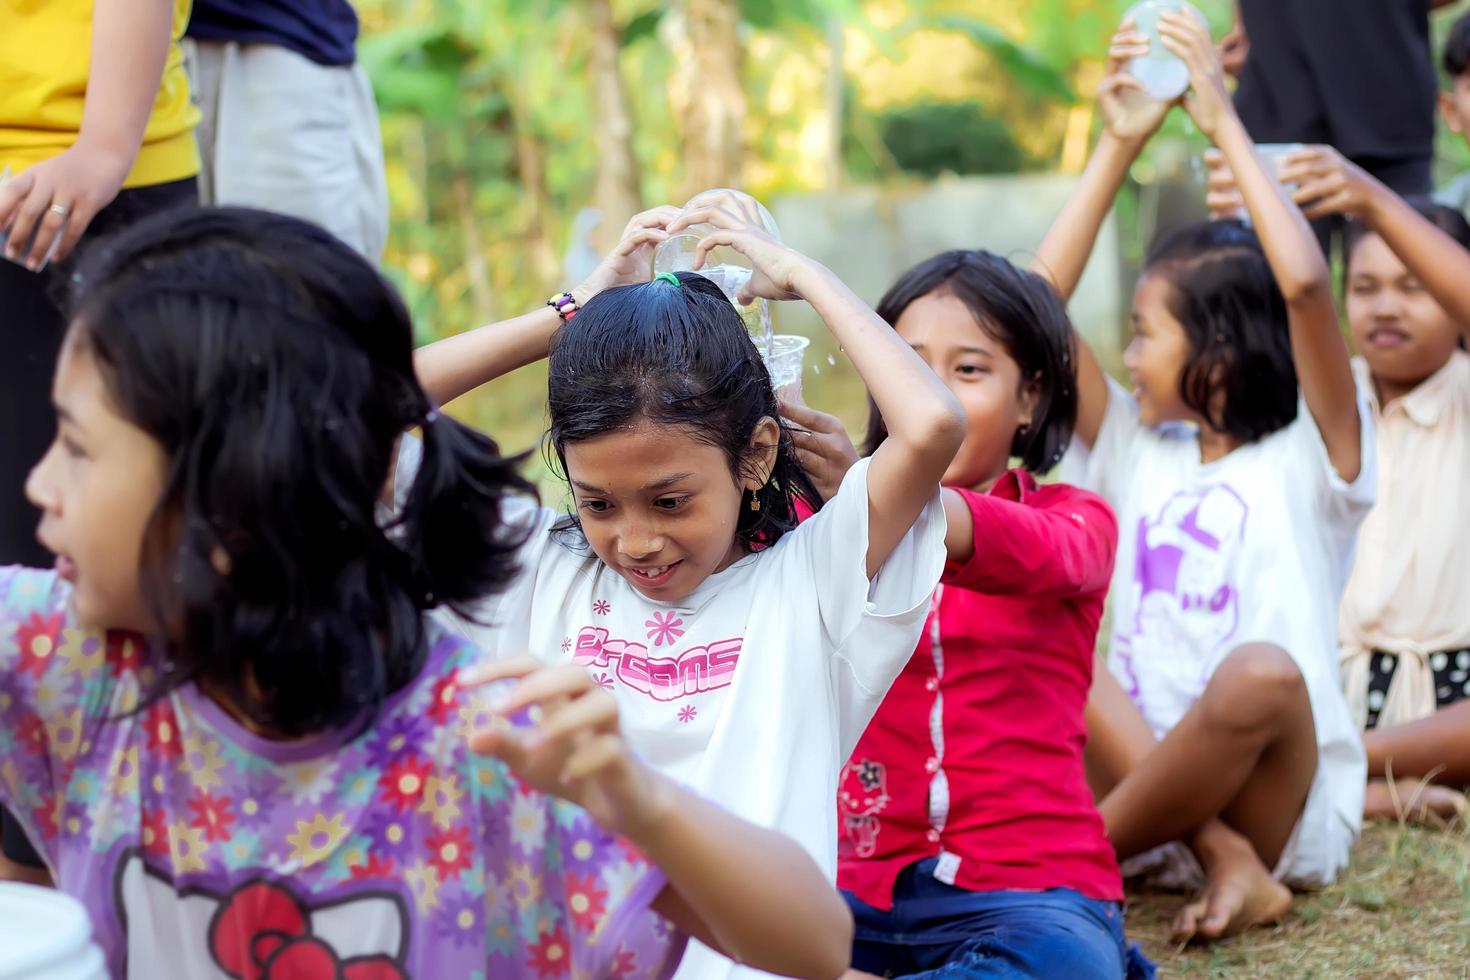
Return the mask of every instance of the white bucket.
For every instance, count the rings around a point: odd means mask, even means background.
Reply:
[[[0,980],[108,980],[102,953],[91,940],[91,926],[86,910],[80,902],[55,890],[16,883],[0,882]]]

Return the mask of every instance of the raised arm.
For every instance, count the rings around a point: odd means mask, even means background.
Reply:
[[[488,382],[547,356],[550,340],[563,321],[549,305],[537,311],[461,333],[422,347],[415,354],[415,367],[422,385],[435,404],[444,404]],[[628,224],[619,243],[587,280],[571,291],[579,310],[596,294],[611,287],[648,280],[653,248],[666,237],[665,227],[680,213],[676,207],[662,206],[636,215]]]
[[[1185,104],[1197,126],[1219,147],[1235,179],[1287,307],[1292,352],[1304,400],[1321,433],[1334,469],[1343,480],[1355,480],[1361,468],[1361,424],[1347,346],[1340,330],[1327,264],[1308,222],[1277,181],[1264,168],[1226,90],[1219,57],[1205,26],[1191,15],[1165,14],[1160,19],[1160,32],[1166,46],[1190,67],[1191,89]]]
[[[1075,191],[1057,215],[1037,252],[1031,269],[1049,280],[1065,301],[1069,301],[1082,277],[1101,228],[1132,165],[1150,137],[1157,131],[1170,106],[1149,97],[1140,83],[1125,70],[1129,61],[1148,52],[1148,36],[1134,32],[1132,23],[1125,21],[1111,42],[1106,75],[1099,88],[1098,101],[1105,128]],[[1086,341],[1076,333],[1079,404],[1075,433],[1089,448],[1095,443],[1110,397],[1105,375]]]
[[[955,396],[899,336],[827,268],[772,239],[756,224],[725,202],[716,201],[712,206],[689,212],[670,226],[671,233],[696,222],[713,224],[716,230],[700,243],[697,262],[714,247],[725,245],[749,257],[755,270],[741,301],[762,297],[769,299],[805,299],[819,314],[862,378],[885,421],[889,436],[872,458],[866,483],[869,498],[867,576],[875,575],[924,510],[965,436],[966,418]]]
[[[802,977],[838,977],[848,968],[853,927],[849,909],[810,856],[789,838],[734,816],[648,768],[628,747],[620,734],[616,701],[578,665],[545,669],[529,657],[488,665],[461,683],[468,686],[517,677],[522,682],[496,710],[505,717],[536,704],[544,711],[538,728],[521,736],[501,726],[480,730],[470,737],[473,749],[500,757],[527,783],[583,806],[601,825],[631,841],[665,875],[669,884],[654,906],[679,928],[739,962],[764,971]]]
[[[1408,204],[1404,199],[1329,146],[1313,146],[1296,155],[1281,175],[1281,183],[1299,185],[1294,197],[1311,220],[1330,214],[1349,214],[1374,230],[1436,301],[1461,325],[1461,330],[1470,334],[1470,252]]]

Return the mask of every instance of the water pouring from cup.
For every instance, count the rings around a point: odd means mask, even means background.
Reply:
[[[693,272],[714,282],[736,308],[761,353],[776,389],[794,385],[799,397],[802,362],[809,340],[805,337],[774,334],[769,302],[762,298],[743,306],[739,301],[740,292],[753,276],[754,270],[747,258],[734,249],[719,245],[709,252],[703,266],[696,270],[694,266],[699,242],[716,229],[710,224],[696,224],[668,238],[658,246],[653,255],[652,276],[675,272]],[[699,193],[687,202],[683,210],[710,206],[713,198],[725,197],[727,205],[731,202],[749,220],[758,224],[775,240],[780,241],[779,229],[769,210],[750,194],[736,189],[718,188]]]

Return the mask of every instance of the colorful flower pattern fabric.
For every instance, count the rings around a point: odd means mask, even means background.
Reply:
[[[650,908],[665,880],[634,848],[598,827],[583,810],[523,786],[500,762],[469,752],[465,737],[484,708],[455,684],[456,673],[480,656],[471,646],[430,625],[430,652],[420,677],[393,696],[365,729],[282,743],[253,735],[190,685],[137,711],[156,665],[137,637],[84,630],[67,609],[68,588],[51,572],[0,568],[0,800],[14,811],[50,864],[62,889],[85,902],[115,977],[390,980],[401,978],[580,978],[668,976],[682,955],[684,939]]]

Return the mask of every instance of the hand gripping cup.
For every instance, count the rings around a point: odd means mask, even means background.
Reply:
[[[739,305],[738,298],[740,291],[754,274],[750,261],[736,250],[721,246],[711,250],[702,269],[693,270],[698,243],[716,229],[711,224],[696,224],[659,244],[653,256],[652,275],[674,272],[694,271],[715,283],[735,307],[762,356],[776,390],[793,385],[799,395],[804,353],[810,341],[805,337],[773,334],[769,301],[759,298],[747,306]],[[727,194],[738,200],[747,217],[755,218],[766,232],[779,242],[780,234],[773,216],[758,200],[743,191],[730,189],[711,189],[696,195],[683,207],[686,211],[706,204],[717,195]]]
[[[1189,71],[1187,66],[1163,45],[1158,29],[1159,16],[1167,12],[1186,12],[1203,24],[1206,20],[1199,10],[1185,0],[1144,0],[1130,8],[1124,16],[1124,21],[1133,21],[1135,32],[1148,36],[1149,53],[1128,62],[1128,71],[1140,81],[1150,96],[1160,101],[1170,101],[1182,95],[1189,88]]]

